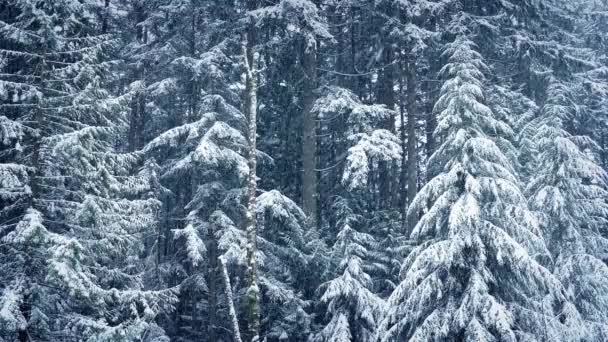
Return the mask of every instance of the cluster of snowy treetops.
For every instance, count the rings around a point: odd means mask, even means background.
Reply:
[[[0,342],[69,341],[237,341],[382,342],[406,341],[608,341],[608,0],[1,0],[0,5]]]

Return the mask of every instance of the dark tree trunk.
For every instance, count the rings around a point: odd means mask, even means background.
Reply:
[[[317,84],[316,59],[316,42],[304,41],[302,49],[302,64],[304,71],[304,92],[302,102],[303,111],[302,112],[303,128],[302,137],[302,163],[303,167],[302,180],[302,206],[312,225],[315,226],[317,221],[317,173],[316,169],[317,147],[316,119],[312,110],[315,99],[315,91]]]
[[[207,337],[209,341],[217,341],[217,332],[218,322],[217,315],[218,307],[217,303],[218,287],[218,276],[221,271],[218,266],[218,250],[216,238],[214,233],[215,229],[214,225],[210,225],[207,236],[208,245],[207,246],[207,255],[209,264],[207,271],[208,299],[208,308],[209,306],[208,314]]]
[[[389,110],[394,110],[396,102],[394,88],[394,77],[395,69],[392,64],[394,58],[392,46],[386,45],[383,50],[382,63],[384,67],[379,75],[378,86],[378,102],[385,105]],[[392,173],[394,165],[384,161],[379,163],[378,170],[378,209],[388,209],[392,203],[392,188],[394,187]],[[395,115],[391,115],[382,122],[382,128],[394,133],[395,131]]]
[[[417,192],[417,169],[418,165],[417,160],[417,150],[416,127],[417,122],[416,117],[416,65],[414,60],[409,60],[407,66],[407,115],[408,113],[407,126],[408,139],[407,144],[408,158],[407,165],[408,181],[407,183],[408,187],[407,191],[408,195],[408,207],[413,201]],[[407,236],[410,235],[418,221],[417,213],[412,215],[408,216],[408,229]]]

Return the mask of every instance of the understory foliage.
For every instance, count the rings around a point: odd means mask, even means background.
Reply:
[[[246,341],[383,342],[412,341],[608,341],[608,5],[607,1],[423,0],[244,0],[224,1],[160,0],[0,0],[0,342],[71,341]]]

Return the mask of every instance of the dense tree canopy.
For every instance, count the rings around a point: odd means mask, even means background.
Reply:
[[[0,0],[0,342],[59,341],[321,341],[608,341],[608,2],[601,0],[91,0]]]

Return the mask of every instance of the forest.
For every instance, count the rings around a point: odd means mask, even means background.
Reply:
[[[608,0],[0,0],[0,342],[459,342],[597,342],[608,341]]]

